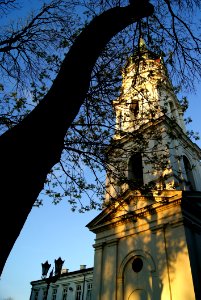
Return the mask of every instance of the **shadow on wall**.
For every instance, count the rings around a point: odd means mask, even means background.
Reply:
[[[193,300],[192,295],[193,287],[184,229],[179,217],[180,205],[175,205],[170,211],[163,209],[158,211],[153,211],[134,221],[130,220],[124,221],[113,229],[116,238],[114,242],[105,245],[102,250],[102,274],[101,299],[109,299],[128,300],[155,300],[184,299]],[[113,287],[116,281],[116,291]],[[166,221],[170,217],[172,222]]]

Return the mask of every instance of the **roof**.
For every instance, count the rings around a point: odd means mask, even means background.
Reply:
[[[61,274],[62,275],[58,278],[61,279],[67,277],[74,276],[72,275],[82,274],[90,272],[93,272],[93,267],[91,267],[89,268],[81,269],[70,272],[68,272]],[[42,283],[43,281],[46,282],[46,280],[48,277],[44,279],[42,279],[36,280],[31,282],[31,285],[39,283]],[[56,276],[51,277],[53,278]]]

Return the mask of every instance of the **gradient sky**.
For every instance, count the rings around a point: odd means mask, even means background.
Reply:
[[[86,214],[72,213],[67,203],[64,201],[56,206],[47,201],[42,208],[33,208],[19,237],[15,244],[13,249],[8,259],[0,281],[0,300],[4,300],[10,296],[15,300],[25,300],[29,299],[31,288],[30,281],[41,279],[41,263],[47,260],[54,266],[54,260],[61,256],[65,262],[63,267],[67,268],[71,271],[78,270],[81,264],[86,264],[88,268],[93,266],[93,261],[94,255],[93,246],[95,235],[86,228],[86,224],[92,220],[99,212],[95,211],[84,213]],[[186,116],[191,116],[193,120],[190,127],[196,131],[201,132],[201,86],[198,85],[197,95],[188,96],[190,103]],[[5,224],[5,228],[7,225],[12,226],[12,220],[10,225],[8,216],[8,220]],[[201,147],[201,140],[196,143]]]
[[[47,260],[54,266],[54,259],[61,257],[64,262],[63,268],[67,268],[71,271],[78,270],[81,264],[86,264],[88,268],[93,266],[93,251],[94,235],[84,226],[96,216],[98,212],[91,212],[83,214],[75,213],[71,212],[67,202],[63,202],[56,206],[47,201],[42,208],[33,208],[20,235],[17,240],[8,259],[0,281],[0,299],[3,300],[11,296],[14,300],[28,300],[30,295],[31,289],[30,281],[41,279],[41,264]],[[12,222],[6,225],[12,226]]]
[[[56,206],[50,203],[50,201],[45,201],[44,205],[40,208],[33,208],[10,254],[4,269],[0,282],[0,300],[4,300],[10,297],[14,300],[28,300],[30,295],[31,289],[30,281],[41,279],[41,264],[47,260],[51,263],[53,268],[54,260],[60,257],[65,260],[63,268],[67,268],[71,271],[77,270],[81,264],[86,264],[88,268],[93,266],[93,259],[94,255],[93,246],[95,235],[84,226],[93,219],[99,212],[94,211],[83,214],[75,213],[71,212],[68,203],[64,201]],[[193,120],[189,127],[196,131],[201,132],[201,84],[197,84],[197,95],[187,95],[190,103],[186,116],[191,116]],[[12,226],[12,221],[7,215],[7,222],[5,222],[5,231],[7,226]],[[29,1],[29,5],[35,3],[38,1]],[[196,143],[201,147],[201,140]]]

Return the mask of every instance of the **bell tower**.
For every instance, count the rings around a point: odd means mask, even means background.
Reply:
[[[112,102],[116,116],[116,131],[108,153],[110,169],[108,171],[106,193],[106,201],[119,195],[128,188],[142,189],[145,186],[157,191],[166,190],[184,190],[201,191],[201,151],[197,145],[188,138],[183,117],[183,108],[175,95],[174,90],[167,73],[165,66],[161,57],[148,50],[143,40],[141,38],[140,47],[129,59],[122,73],[122,86],[121,93],[118,99]]]
[[[122,87],[120,95],[113,103],[116,116],[116,124],[115,133],[107,153],[108,165],[106,183],[106,193],[104,207],[101,213],[86,226],[96,234],[95,245],[93,288],[92,300],[201,300],[201,287],[200,283],[201,273],[201,163],[201,149],[191,141],[187,134],[183,118],[183,109],[175,94],[162,58],[149,50],[141,38],[140,46],[128,60],[122,74]]]

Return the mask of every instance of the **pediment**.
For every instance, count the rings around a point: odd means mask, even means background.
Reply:
[[[156,191],[151,195],[143,195],[136,191],[130,191],[128,190],[120,197],[109,203],[107,207],[97,216],[89,223],[85,226],[91,231],[95,233],[103,231],[107,228],[110,228],[116,226],[121,223],[131,222],[137,222],[137,218],[143,218],[144,216],[157,214],[160,210],[166,210],[172,205],[177,205],[181,202],[182,196],[182,191],[170,190]]]
[[[89,230],[93,232],[97,232],[97,230],[100,230],[108,226],[112,226],[118,222],[124,222],[129,218],[135,218],[135,212],[146,207],[150,206],[155,203],[155,198],[152,196],[142,196],[139,192],[133,191],[127,191],[120,197],[119,197],[113,201],[110,202],[105,209],[89,223],[85,226],[89,228]]]

